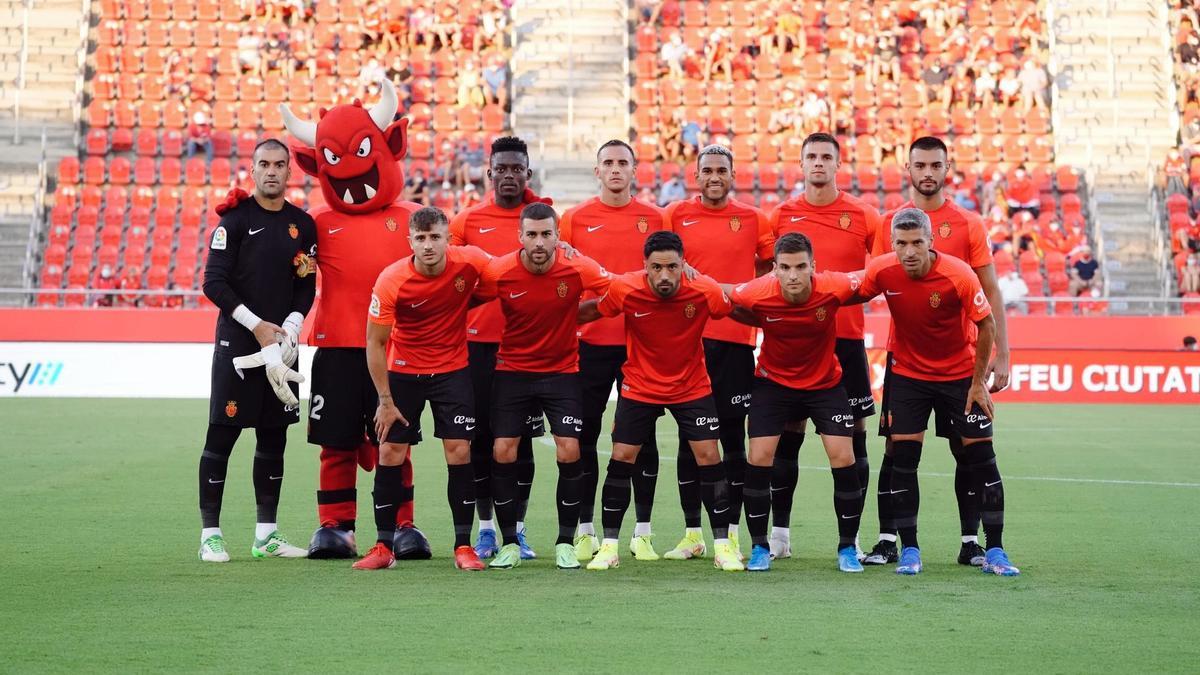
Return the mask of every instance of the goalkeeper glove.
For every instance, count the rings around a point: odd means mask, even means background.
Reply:
[[[283,363],[290,367],[294,367],[297,363],[298,351],[298,342],[300,333],[304,318],[304,315],[297,312],[291,312],[280,327],[284,330],[285,336],[281,341],[282,357]]]
[[[299,402],[291,390],[289,383],[294,382],[299,383],[304,381],[304,376],[284,365],[282,358],[282,352],[279,344],[265,346],[261,351],[264,361],[266,377],[277,397],[289,409],[298,406]]]

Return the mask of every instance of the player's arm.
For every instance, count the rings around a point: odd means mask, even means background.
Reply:
[[[755,274],[756,278],[773,270],[774,248],[776,239],[771,221],[766,215],[756,209],[756,218],[758,225],[756,248]]]
[[[387,434],[393,424],[398,421],[405,426],[409,424],[396,407],[392,398],[388,379],[387,352],[393,318],[392,301],[388,299],[386,309],[378,294],[373,295],[367,323],[366,348],[368,371],[378,396],[378,404],[374,419],[376,435],[381,443],[386,439]]]
[[[858,292],[862,284],[862,279],[865,278],[866,270],[861,270],[851,273],[829,273],[837,279],[838,290],[835,291],[842,306],[863,304],[871,298],[862,297]]]
[[[580,301],[577,318],[577,324],[585,324],[599,319],[603,316],[598,309],[599,300],[595,298]]]
[[[752,311],[739,305],[735,304],[729,316],[733,320],[746,325],[754,327],[761,327],[761,323]]]
[[[990,391],[994,393],[1002,390],[1008,386],[1010,377],[1010,354],[1006,319],[1004,311],[993,312],[996,335],[995,339],[996,351],[987,371],[994,378]],[[989,303],[994,308],[1003,308],[1004,304],[995,273],[994,264],[988,264],[974,269]],[[987,354],[991,354],[990,349]]]
[[[238,261],[238,253],[243,237],[243,226],[235,214],[223,216],[214,232],[205,269],[203,292],[216,306],[252,333],[261,348],[276,343],[277,337],[284,334],[280,326],[261,319],[246,306],[230,282]]]
[[[880,259],[875,257],[867,266],[866,269],[861,272],[854,273],[860,281],[859,285],[855,291],[855,296],[847,299],[844,304],[861,304],[869,301],[881,293],[882,291],[877,282],[877,274],[882,265],[877,263]]]
[[[978,328],[975,363],[970,387],[967,398],[964,414],[970,414],[973,404],[978,404],[988,417],[994,419],[995,415],[993,403],[987,384],[987,377],[991,350],[996,337],[997,323],[994,317],[994,312],[975,322]]]
[[[598,299],[590,299],[580,302],[577,323],[582,324],[597,320],[604,317],[614,317],[620,315],[624,310],[624,300],[626,292],[624,285],[614,280],[605,294]]]
[[[732,310],[730,314],[730,318],[740,323],[755,327],[762,326],[757,316],[752,310],[753,302],[752,296],[748,296],[750,283],[735,285],[729,284],[721,284],[722,289],[732,304]]]

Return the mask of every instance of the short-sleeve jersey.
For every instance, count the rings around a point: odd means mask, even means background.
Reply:
[[[391,327],[388,355],[388,370],[400,373],[424,375],[452,372],[467,366],[466,330],[467,307],[478,282],[491,258],[480,248],[468,246],[448,246],[445,267],[437,276],[425,276],[414,267],[412,256],[388,266],[380,275],[373,290],[368,311],[368,322]]]
[[[947,199],[942,206],[935,210],[926,212],[931,221],[933,233],[932,247],[935,251],[948,254],[966,262],[974,269],[994,263],[986,229],[981,216],[958,205],[953,200]],[[881,236],[876,238],[873,254],[878,256],[892,251],[891,229],[892,219],[899,210],[914,207],[911,201],[884,215]]]
[[[811,240],[816,269],[823,271],[854,272],[862,269],[876,243],[880,229],[880,216],[875,208],[842,190],[831,204],[820,206],[811,205],[804,195],[783,202],[769,216],[776,240],[784,234],[795,232],[804,234]],[[850,306],[838,313],[838,338],[863,340],[865,319],[862,306]]]
[[[580,254],[568,259],[557,253],[554,263],[544,274],[531,273],[522,262],[521,250],[491,260],[475,294],[482,299],[497,299],[497,305],[503,312],[504,325],[496,360],[496,370],[543,373],[565,373],[578,372],[578,352],[577,321],[580,298],[585,291],[603,295],[610,283],[610,276],[598,263]]]
[[[670,404],[694,400],[711,394],[711,384],[707,373],[702,338],[708,319],[726,317],[733,309],[715,279],[701,275],[690,281],[683,277],[675,294],[663,299],[649,286],[645,270],[615,277],[597,306],[598,311],[605,317],[624,316],[628,357],[622,368],[623,378],[621,394],[630,399],[651,404]]]
[[[856,293],[860,280],[857,276],[836,272],[824,272],[813,275],[813,289],[808,299],[800,304],[793,304],[784,297],[779,280],[772,272],[735,288],[731,296],[732,302],[753,312],[761,324],[764,336],[756,370],[757,375],[793,389],[804,390],[818,390],[831,388],[839,383],[842,373],[835,351],[837,333],[836,318],[842,305]]]
[[[493,256],[502,256],[520,247],[519,232],[520,214],[525,205],[521,204],[515,209],[506,209],[494,203],[494,194],[489,194],[483,202],[459,213],[450,221],[450,244],[455,245],[467,245],[476,246]],[[492,302],[469,310],[468,316],[467,333],[469,341],[499,343],[505,320],[497,303]]]
[[[774,237],[765,214],[754,206],[730,199],[725,207],[716,209],[705,206],[699,197],[671,203],[666,209],[666,228],[675,232],[683,240],[685,260],[693,267],[721,283],[738,284],[754,279],[756,259],[768,260],[773,257]],[[753,346],[757,343],[756,329],[727,318],[710,320],[703,334],[705,338]]]
[[[649,233],[664,229],[663,214],[659,208],[635,198],[623,207],[607,206],[597,196],[564,212],[559,225],[559,239],[571,245],[600,264],[612,274],[623,274],[644,268],[643,244]],[[581,327],[580,338],[593,345],[619,346],[625,344],[625,333],[622,316],[595,321]],[[585,294],[585,299],[595,296]]]
[[[884,292],[892,317],[893,326],[891,350],[893,371],[905,376],[928,381],[947,381],[965,378],[973,374],[977,337],[976,323],[991,314],[991,308],[973,269],[960,259],[947,255],[937,255],[929,271],[919,279],[909,279],[895,252],[874,259],[867,265],[859,294],[868,298]]]

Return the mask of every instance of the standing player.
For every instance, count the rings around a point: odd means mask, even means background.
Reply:
[[[834,508],[839,532],[838,563],[842,572],[862,572],[854,545],[865,496],[860,485],[852,447],[853,415],[842,382],[842,371],[835,354],[838,310],[855,296],[859,277],[836,272],[815,273],[812,244],[804,234],[788,233],[775,242],[775,272],[738,286],[732,290],[731,302],[753,314],[754,323],[763,327],[764,337],[755,375],[750,410],[750,451],[745,490],[747,525],[754,545],[746,568],[751,571],[768,571],[771,559],[767,526],[771,503],[770,484],[775,452],[785,426],[792,421],[811,419],[821,438],[830,463],[834,484]]]
[[[458,214],[450,223],[451,245],[476,245],[494,257],[514,251],[512,233],[519,228],[521,210],[527,200],[537,200],[527,190],[527,182],[532,177],[526,143],[517,137],[501,137],[492,142],[487,177],[495,189],[483,202]],[[480,558],[490,558],[497,553],[490,484],[493,447],[490,418],[493,378],[504,319],[498,302],[492,302],[472,310],[468,315],[467,335],[470,371],[474,388],[478,425],[471,447],[476,487],[477,511],[480,519],[479,536],[475,549]],[[532,428],[522,433],[517,452],[519,525],[517,532],[522,559],[536,558],[536,553],[526,544],[524,519],[534,475]]]
[[[276,528],[276,516],[282,484],[287,425],[299,422],[298,385],[303,378],[287,366],[296,364],[295,339],[315,296],[316,233],[312,218],[283,198],[290,169],[290,151],[281,141],[270,139],[260,142],[254,149],[252,175],[255,187],[252,197],[227,210],[213,233],[204,275],[203,293],[219,308],[212,368],[209,425],[199,467],[199,502],[202,521],[200,560],[225,563],[230,559],[218,524],[229,457],[243,428],[255,428],[257,442],[253,466],[253,478],[257,507],[257,525],[251,552],[254,557],[305,557],[305,550],[289,544]],[[235,370],[233,358],[260,350],[265,369]],[[290,352],[285,359],[279,343],[282,339]]]
[[[611,140],[599,147],[594,174],[601,184],[600,195],[566,211],[560,224],[560,239],[592,258],[614,275],[644,268],[641,244],[646,234],[664,229],[662,213],[657,207],[632,197],[630,188],[637,163],[632,149],[625,141]],[[589,560],[600,549],[593,523],[595,497],[598,483],[598,460],[597,447],[603,416],[614,382],[620,380],[622,366],[626,358],[626,339],[623,316],[613,316],[582,327],[580,333],[580,378],[583,400],[583,420],[580,444],[583,469],[579,528],[575,543],[579,561]],[[652,544],[651,516],[658,470],[658,452],[656,440],[652,434],[644,440],[633,479],[636,526],[629,548],[637,560],[658,560]]]
[[[609,274],[595,262],[581,255],[568,259],[558,252],[558,215],[551,206],[535,202],[521,210],[519,234],[520,250],[491,260],[475,296],[489,300],[498,298],[504,325],[496,360],[491,419],[495,441],[494,461],[491,466],[496,515],[505,543],[489,567],[510,568],[520,564],[524,544],[518,524],[523,517],[519,504],[518,445],[530,410],[545,410],[557,450],[559,475],[556,496],[559,530],[555,546],[556,565],[563,570],[580,567],[572,540],[579,514],[580,453],[579,449],[582,409],[578,380],[578,354],[577,321],[579,301],[584,289],[600,295],[609,288]]]
[[[644,270],[616,277],[600,301],[589,300],[579,307],[580,322],[624,315],[629,358],[622,366],[623,379],[612,432],[613,450],[602,494],[603,543],[587,569],[604,570],[619,567],[619,532],[629,502],[635,462],[645,438],[654,436],[656,419],[669,409],[687,440],[699,466],[702,500],[708,513],[714,539],[714,565],[720,569],[739,572],[745,568],[728,540],[728,486],[717,445],[720,426],[705,365],[702,336],[707,320],[728,315],[733,307],[715,280],[700,275],[691,280],[684,279],[683,243],[673,232],[655,232],[644,243]]]
[[[840,163],[840,146],[835,137],[825,133],[813,133],[802,144],[802,167],[805,185],[804,194],[784,202],[769,216],[776,238],[791,232],[803,233],[808,237],[824,271],[854,272],[862,270],[880,229],[880,216],[873,207],[836,188],[836,176]],[[864,340],[864,315],[861,307],[848,307],[838,312],[836,352],[842,371],[841,385],[846,391],[855,421],[852,445],[860,484],[865,494],[869,479],[865,419],[876,413]],[[798,453],[804,439],[804,424],[784,429],[777,451],[771,489],[774,526],[771,537],[771,552],[777,557],[790,557],[790,514],[798,476]]]
[[[887,232],[892,218],[899,210],[916,207],[925,212],[936,226],[931,246],[936,250],[967,262],[973,269],[992,307],[1003,308],[1004,304],[997,281],[987,233],[980,216],[959,206],[943,194],[943,187],[951,169],[946,146],[940,139],[928,136],[917,139],[910,147],[907,168],[914,191],[912,201],[885,215],[883,232]],[[935,417],[935,434],[948,439],[952,453],[956,460],[955,489],[959,512],[962,543],[958,560],[959,564],[979,566],[985,562],[984,550],[978,543],[979,515],[979,496],[971,487],[970,473],[964,464],[963,444],[946,418],[938,413]],[[892,522],[891,489],[892,460],[889,452],[882,461],[877,489],[880,524],[879,542],[864,561],[868,564],[884,564],[897,561],[896,528]],[[987,372],[994,377],[990,391],[994,393],[1006,387],[1009,379],[1009,351],[1005,313],[1001,311],[992,314],[996,325],[996,353]],[[875,240],[875,255],[891,251],[890,238],[881,236]]]
[[[700,196],[668,205],[665,216],[666,227],[679,235],[688,254],[688,264],[724,284],[739,284],[755,278],[756,263],[763,264],[772,258],[773,235],[765,215],[755,207],[730,198],[735,176],[732,153],[723,146],[711,145],[701,150],[697,158],[696,178],[701,188]],[[756,329],[725,319],[710,319],[704,331],[705,360],[721,427],[720,445],[730,488],[729,536],[733,549],[739,553],[738,533],[746,459],[746,417],[754,376],[754,349],[757,339]],[[692,453],[680,452],[677,459],[678,484],[685,523],[685,534],[677,546],[663,555],[667,559],[685,559],[706,554],[701,528],[701,498],[696,465]],[[684,447],[682,432],[679,447]]]
[[[987,297],[968,263],[931,249],[934,232],[928,215],[919,208],[907,208],[894,213],[891,224],[892,253],[875,258],[867,267],[859,294],[865,300],[884,292],[893,320],[891,370],[884,389],[885,428],[891,443],[893,468],[890,489],[895,520],[902,546],[896,573],[917,575],[922,569],[917,533],[919,494],[917,472],[930,410],[948,420],[954,434],[962,439],[962,461],[970,473],[971,489],[980,496],[980,512],[987,545],[983,572],[1015,577],[1020,571],[1010,563],[1003,548],[1004,492],[992,442],[994,411],[986,380],[996,326]]]
[[[374,489],[374,511],[379,540],[369,553],[352,566],[356,569],[382,569],[394,566],[393,546],[396,510],[412,498],[401,482],[401,464],[407,459],[411,445],[420,440],[420,418],[427,401],[432,405],[436,437],[442,438],[448,469],[447,495],[454,525],[454,555],[456,568],[467,570],[484,569],[470,542],[475,500],[469,443],[476,425],[466,345],[466,315],[472,292],[491,257],[476,247],[450,247],[446,216],[437,208],[425,207],[415,212],[409,220],[410,244],[415,255],[387,266],[376,283],[368,309],[367,364],[379,398],[374,427],[381,444]]]

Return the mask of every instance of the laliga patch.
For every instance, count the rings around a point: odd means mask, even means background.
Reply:
[[[369,314],[377,318],[380,316],[380,299],[375,295],[373,293],[369,307]]]
[[[227,232],[224,226],[218,226],[214,232],[210,247],[213,250],[227,250]]]

